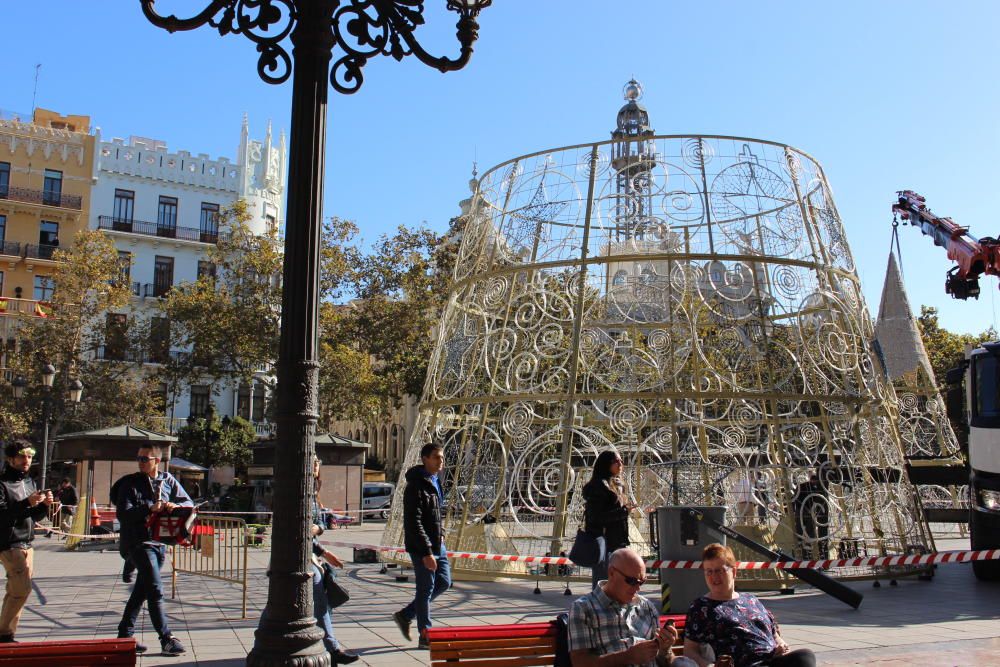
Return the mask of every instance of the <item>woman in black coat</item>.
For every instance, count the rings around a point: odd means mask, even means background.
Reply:
[[[606,450],[599,455],[594,465],[592,478],[583,488],[585,530],[593,535],[605,537],[606,551],[604,560],[592,569],[592,584],[595,588],[598,582],[607,578],[607,560],[615,550],[629,545],[628,530],[628,515],[636,506],[628,504],[620,478],[623,467],[622,459],[615,450]]]

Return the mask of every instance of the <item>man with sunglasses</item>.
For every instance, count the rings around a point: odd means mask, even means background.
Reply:
[[[14,636],[24,606],[31,591],[31,582],[33,571],[33,552],[34,524],[47,516],[53,497],[51,491],[37,490],[34,482],[28,475],[35,451],[28,440],[17,439],[5,445],[6,465],[0,477],[0,559],[6,572],[7,579],[6,592],[0,612],[0,643],[14,642]]]
[[[674,658],[671,649],[678,637],[677,630],[671,625],[660,628],[658,606],[638,592],[646,581],[646,563],[630,548],[620,548],[613,553],[608,562],[608,580],[600,581],[592,592],[578,599],[573,603],[568,622],[569,651],[573,667],[615,667],[628,665],[655,666],[694,667],[694,662],[684,657]]]
[[[160,571],[165,558],[165,545],[153,540],[147,527],[147,520],[151,514],[172,511],[178,507],[193,507],[193,502],[177,480],[170,473],[159,471],[162,452],[161,447],[150,445],[139,449],[137,459],[139,471],[121,478],[116,484],[118,490],[115,498],[116,512],[120,525],[120,549],[136,567],[136,581],[131,595],[127,602],[118,630],[118,638],[128,638],[134,635],[135,624],[142,605],[146,602],[151,622],[158,634],[163,655],[178,655],[186,652],[185,647],[170,633],[162,602],[163,595]],[[136,653],[144,653],[148,648],[137,642]]]

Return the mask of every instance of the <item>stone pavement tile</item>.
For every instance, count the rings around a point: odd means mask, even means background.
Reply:
[[[922,643],[901,647],[832,651],[818,656],[820,663],[826,667],[844,667],[848,665],[877,665],[881,667],[891,667],[918,664],[951,665],[966,667],[995,665],[1000,664],[1000,639],[995,639],[954,642]]]

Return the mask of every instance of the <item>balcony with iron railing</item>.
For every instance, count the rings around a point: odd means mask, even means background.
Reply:
[[[7,199],[13,201],[78,210],[82,210],[82,196],[66,194],[56,190],[43,190],[5,185],[0,187],[0,199]]]
[[[154,429],[162,433],[169,433],[174,434],[180,429],[188,425],[188,418],[171,418],[165,416],[153,418],[153,423]],[[264,421],[251,421],[258,438],[266,438],[273,437],[277,431],[277,427],[275,423]]]
[[[23,244],[23,257],[26,259],[38,259],[52,261],[54,253],[58,248],[58,245],[42,244]]]
[[[144,297],[163,298],[171,291],[172,285],[166,282],[155,282],[153,283],[145,283],[142,287],[142,296]]]
[[[41,317],[48,317],[51,311],[51,305],[48,301],[5,297],[0,297],[0,316],[13,315],[23,315]]]
[[[11,257],[21,257],[21,243],[17,241],[5,241],[0,242],[0,255]]]
[[[156,237],[191,241],[211,244],[216,243],[222,238],[226,238],[226,234],[221,234],[216,230],[187,227],[109,216],[98,216],[98,229]]]
[[[95,353],[97,359],[107,361],[121,361],[135,363],[164,364],[170,361],[180,361],[191,353],[179,350],[169,350],[163,347],[135,348],[122,344],[106,344],[97,347]]]

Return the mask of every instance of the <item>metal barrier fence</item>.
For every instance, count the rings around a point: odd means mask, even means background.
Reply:
[[[172,580],[171,598],[176,598],[178,573],[183,573],[206,577],[236,584],[242,586],[242,619],[247,619],[247,565],[248,551],[247,528],[245,522],[241,519],[226,517],[209,517],[199,516],[191,546],[175,546],[171,548]]]

